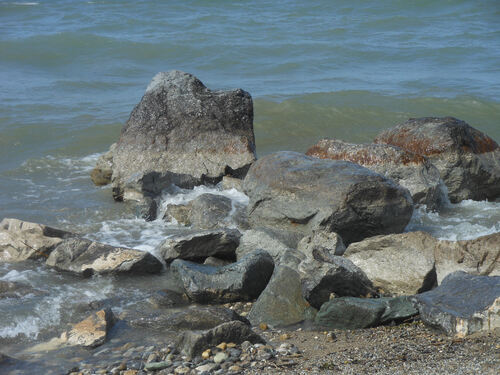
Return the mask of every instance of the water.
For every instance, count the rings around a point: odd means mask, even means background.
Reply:
[[[499,1],[357,1],[197,1],[169,2],[125,1],[0,1],[0,217],[11,217],[48,224],[82,233],[99,241],[151,251],[163,239],[180,228],[173,223],[147,222],[138,219],[132,205],[113,203],[109,187],[95,187],[87,177],[98,156],[117,140],[120,129],[155,73],[177,68],[194,74],[210,88],[221,89],[240,87],[250,92],[254,99],[257,152],[260,156],[276,150],[304,151],[322,137],[334,137],[355,142],[368,142],[381,130],[413,116],[453,116],[464,120],[500,142],[500,5]],[[59,307],[72,302],[79,290],[86,294],[84,301],[107,299],[119,291],[134,301],[149,282],[124,290],[122,281],[100,278],[84,280],[59,275],[41,266],[0,265],[0,280],[19,280],[40,286],[48,295],[23,297],[24,309],[13,300],[0,301],[0,343],[32,343],[44,337],[44,333],[70,321]],[[466,201],[437,213],[416,212],[409,229],[423,229],[442,239],[467,239],[499,231],[500,203]],[[163,203],[192,199],[203,190],[179,191],[163,198]],[[245,198],[232,192],[210,188],[242,205]]]

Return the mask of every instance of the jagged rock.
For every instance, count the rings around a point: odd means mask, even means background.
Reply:
[[[80,322],[74,325],[72,329],[66,333],[68,345],[77,345],[85,347],[96,347],[102,345],[105,341],[107,337],[107,334],[115,322],[115,318],[111,309],[105,309],[99,311]]]
[[[250,224],[254,226],[269,226],[310,235],[315,230],[338,233],[344,241],[348,243],[379,234],[397,233],[403,231],[410,219],[413,211],[413,203],[409,191],[392,181],[372,171],[351,162],[319,159],[294,152],[278,152],[263,157],[253,164],[243,182],[244,191],[250,198],[248,209]]]
[[[235,229],[214,229],[216,230],[196,231],[185,234],[180,234],[174,235],[168,238],[159,245],[156,251],[168,264],[176,259],[180,259],[198,261],[202,261],[211,256],[232,260],[235,260],[235,251],[239,243],[241,235],[239,231]]]
[[[253,325],[258,325],[263,322],[274,327],[291,325],[305,320],[308,304],[302,295],[302,291],[299,273],[285,265],[276,267],[272,277],[267,286],[253,305],[248,317],[250,321]]]
[[[439,118],[435,117],[410,119],[404,123],[383,132],[375,138],[375,142],[394,145],[419,155],[426,156],[439,170],[442,178],[447,187],[450,201],[454,203],[467,199],[482,200],[488,199],[493,200],[500,197],[500,147],[494,140],[465,122],[452,117]]]
[[[337,233],[331,232],[315,231],[312,235],[304,237],[298,244],[297,247],[298,250],[306,254],[314,254],[312,253],[325,254],[323,257],[327,257],[331,254],[340,256],[343,255],[346,249],[341,237]]]
[[[447,274],[460,270],[475,274],[488,275],[500,275],[500,233],[484,236],[473,240],[453,241],[439,240],[424,232],[410,232],[408,233],[372,237],[357,243],[352,243],[347,249],[344,256],[363,270],[376,287],[382,288],[386,292],[397,295],[420,293],[431,289],[441,282]]]
[[[254,344],[259,343],[265,344],[265,340],[257,334],[251,330],[249,326],[242,322],[238,321],[232,321],[230,322],[224,323],[210,330],[199,332],[188,331],[183,333],[177,345],[182,353],[191,357],[199,355],[207,348],[218,345],[222,342],[229,342],[239,344],[248,341]]]
[[[488,331],[500,327],[500,276],[478,276],[459,271],[448,275],[443,281],[439,287],[431,291],[414,296],[413,299],[423,321],[430,325],[441,329],[450,335],[465,336],[480,331]]]
[[[251,300],[258,297],[267,284],[273,272],[274,264],[270,255],[264,251],[256,251],[249,254],[236,263],[221,267],[216,267],[200,264],[178,259],[172,262],[170,268],[183,285],[187,294],[191,300],[201,303],[221,303],[237,301]]]
[[[99,157],[94,168],[91,172],[90,176],[95,185],[100,186],[111,184],[113,161],[113,152],[116,146],[116,143],[113,143],[107,152]]]
[[[240,321],[246,324],[249,324],[248,320],[238,314],[234,311],[227,308],[212,306],[192,306],[181,310],[165,310],[144,315],[142,314],[135,318],[128,319],[128,323],[134,327],[141,327],[152,330],[197,330],[210,329],[229,321]]]
[[[36,289],[35,289],[29,285],[17,282],[12,282],[0,280],[0,299],[7,298],[19,298],[26,295],[30,294],[37,295],[43,295],[47,293]]]
[[[46,264],[59,270],[73,272],[85,276],[89,276],[93,274],[109,274],[128,273],[132,274],[159,273],[163,267],[162,263],[150,253],[132,249],[115,247],[81,238],[71,238],[63,241],[53,250],[46,262]]]
[[[447,200],[443,182],[440,177],[439,170],[425,157],[402,149],[396,146],[385,144],[353,144],[334,139],[323,139],[309,149],[305,154],[323,159],[342,160],[351,161],[392,179],[409,190],[415,204],[425,204],[428,209],[437,209]]]
[[[330,329],[354,329],[372,327],[389,323],[389,322],[403,320],[419,314],[409,299],[406,295],[405,297],[387,298],[379,298],[375,299],[367,298],[342,297],[331,300],[323,304],[315,319],[315,323],[322,327]]]
[[[112,180],[114,197],[118,200],[123,199],[140,200],[143,196],[160,194],[161,190],[173,184],[186,189],[204,183],[217,183],[225,175],[243,177],[249,166],[255,159],[255,145],[253,129],[253,103],[250,95],[241,89],[230,91],[212,91],[207,88],[195,76],[179,71],[171,71],[164,73],[158,73],[152,80],[139,104],[135,107],[123,129],[119,140],[113,153],[113,171]]]
[[[57,245],[61,243],[63,239],[75,236],[75,234],[40,224],[22,221],[17,219],[9,218],[5,218],[0,223],[0,262],[16,262],[31,259],[47,258]]]

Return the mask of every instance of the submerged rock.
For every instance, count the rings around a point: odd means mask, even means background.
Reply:
[[[443,188],[444,184],[440,177],[438,169],[425,157],[402,149],[396,146],[385,144],[353,144],[334,139],[323,139],[309,149],[305,154],[323,159],[342,160],[351,161],[392,179],[409,190],[415,204],[425,204],[428,209],[438,209],[446,199]]]
[[[0,299],[7,298],[19,298],[26,295],[30,294],[37,295],[43,295],[47,293],[36,289],[35,289],[29,285],[17,282],[12,282],[0,280]]]
[[[255,145],[253,129],[253,104],[250,94],[240,89],[231,91],[212,91],[194,76],[180,71],[171,71],[157,74],[152,80],[139,104],[135,107],[123,129],[119,140],[113,153],[113,171],[112,180],[114,197],[118,200],[124,199],[139,200],[148,195],[156,196],[163,189],[172,184],[185,188],[191,188],[196,185],[219,182],[225,174],[242,178],[255,158]]]
[[[95,185],[100,186],[107,185],[111,183],[113,163],[113,152],[116,146],[116,142],[110,146],[109,151],[99,157],[94,168],[91,172],[90,176]]]
[[[250,321],[253,325],[258,325],[262,322],[274,327],[286,326],[298,323],[306,319],[306,311],[309,305],[302,295],[302,291],[299,273],[286,266],[278,266],[275,270],[272,277],[267,286],[253,305],[248,317]]]
[[[46,259],[57,245],[61,243],[63,239],[75,236],[75,234],[40,224],[23,221],[11,218],[5,218],[0,223],[0,262],[16,262],[31,259]]]
[[[315,323],[322,327],[330,329],[353,329],[366,328],[386,324],[392,321],[398,321],[409,318],[418,314],[409,298],[405,297],[388,298],[376,298],[378,299],[346,297],[336,298],[323,304],[316,316]]]
[[[203,265],[178,259],[172,262],[170,268],[182,283],[185,289],[186,293],[193,301],[201,303],[221,303],[239,301],[251,300],[258,297],[267,284],[273,272],[274,267],[274,263],[270,255],[264,251],[256,251],[249,254],[236,263],[221,267],[215,267],[207,265]]]
[[[375,138],[375,142],[394,145],[419,155],[427,157],[438,169],[447,188],[450,201],[454,203],[467,199],[480,200],[493,200],[500,197],[500,147],[494,140],[465,122],[452,117],[439,118],[435,117],[426,117],[424,118],[413,118],[393,128],[386,130]]]
[[[254,226],[269,226],[310,235],[315,230],[338,233],[348,243],[379,234],[397,233],[402,232],[409,221],[413,211],[413,203],[408,190],[396,184],[392,181],[372,171],[351,162],[319,159],[294,152],[279,152],[263,157],[253,164],[244,180],[243,187],[250,200],[248,208],[250,224]]]
[[[85,347],[96,347],[101,345],[105,342],[108,332],[115,323],[115,318],[111,309],[104,309],[106,310],[101,310],[90,316],[84,320],[74,325],[72,329],[66,333],[68,345],[77,345]]]
[[[52,252],[46,262],[46,264],[59,270],[73,272],[85,276],[89,276],[93,274],[116,274],[127,273],[134,274],[159,273],[163,267],[162,263],[150,253],[133,249],[115,247],[81,238],[73,238],[61,242]]]
[[[232,321],[230,322],[224,323],[212,329],[206,331],[196,332],[189,331],[183,333],[178,343],[178,347],[182,353],[191,357],[194,357],[201,354],[205,349],[219,344],[223,342],[229,342],[239,344],[248,341],[255,344],[260,343],[265,344],[265,340],[253,331],[251,329],[247,324],[239,321]]]
[[[182,259],[202,262],[208,257],[213,256],[226,259],[235,260],[235,251],[239,243],[241,233],[235,229],[213,229],[215,230],[196,231],[186,234],[182,234],[174,235],[168,238],[159,245],[156,251],[168,264],[177,259]]]
[[[414,302],[420,313],[422,320],[432,326],[438,327],[450,335],[465,336],[480,331],[489,331],[500,327],[500,276],[480,276],[472,275],[459,271],[447,276],[439,287],[431,291],[414,296]]]

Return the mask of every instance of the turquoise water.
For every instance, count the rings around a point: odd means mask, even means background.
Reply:
[[[279,149],[303,151],[322,137],[335,137],[354,142],[368,142],[381,130],[414,116],[456,116],[500,141],[500,1],[361,1],[169,1],[0,1],[0,217],[15,217],[92,234],[92,239],[150,250],[169,230],[160,222],[148,223],[135,219],[133,207],[112,202],[110,190],[93,186],[88,175],[98,156],[117,140],[121,128],[156,72],[177,69],[191,72],[213,89],[243,88],[254,97],[257,151],[260,156]],[[411,228],[427,230],[439,237],[453,239],[468,238],[500,230],[500,203],[466,202],[439,214],[417,213]],[[0,325],[0,339],[14,334],[32,338],[41,330],[60,324],[58,317],[44,326]],[[0,279],[17,280],[20,274],[34,272],[2,265]],[[41,309],[38,315],[25,312],[28,320],[44,323],[43,315],[55,312]],[[0,304],[0,313],[8,317],[13,312]]]

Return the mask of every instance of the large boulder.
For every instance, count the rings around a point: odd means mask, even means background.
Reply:
[[[255,145],[253,129],[253,105],[251,95],[240,89],[229,91],[212,91],[204,86],[202,82],[190,74],[178,71],[170,71],[157,74],[152,80],[139,104],[135,107],[123,129],[119,140],[113,152],[113,167],[112,180],[114,197],[118,200],[124,199],[139,200],[144,196],[155,196],[163,189],[173,184],[186,188],[205,183],[217,183],[225,175],[243,177],[249,166],[255,159]]]
[[[461,271],[481,275],[500,275],[500,232],[471,240],[455,241],[439,240],[424,232],[410,232],[408,233],[372,237],[357,243],[351,243],[343,255],[363,270],[374,285],[391,294],[400,295],[420,293],[431,289],[440,283],[450,272]]]
[[[309,149],[305,154],[323,159],[342,160],[351,161],[390,178],[410,191],[414,204],[425,204],[428,209],[438,209],[446,198],[443,181],[441,180],[439,171],[426,157],[404,150],[396,146],[384,144],[353,144],[334,139],[323,139]]]
[[[470,275],[462,271],[458,271],[447,276],[439,287],[431,291],[414,296],[414,302],[420,313],[422,320],[428,324],[441,329],[450,335],[465,336],[480,331],[489,331],[500,327],[500,277]]]
[[[218,267],[203,265],[183,260],[177,259],[171,263],[170,268],[184,287],[187,295],[195,302],[204,303],[223,303],[237,301],[251,300],[258,297],[267,284],[273,272],[274,267],[274,263],[271,256],[267,252],[262,251],[256,251],[244,257],[239,261],[226,266]]]
[[[372,327],[389,323],[393,321],[399,321],[410,318],[418,314],[418,310],[413,305],[409,298],[405,297],[388,298],[379,298],[375,299],[369,298],[362,298],[346,297],[336,298],[323,304],[316,316],[315,323],[322,327],[330,329],[354,329]]]
[[[465,199],[482,200],[486,199],[493,200],[500,197],[500,147],[494,140],[465,122],[452,117],[437,118],[433,117],[410,119],[404,123],[383,132],[375,138],[375,142],[394,145],[419,155],[427,157],[439,170],[442,178],[447,187],[450,201],[454,203]]]
[[[150,253],[133,249],[115,247],[81,238],[72,238],[63,241],[52,251],[46,262],[46,264],[59,270],[73,272],[85,276],[89,276],[93,274],[121,274],[123,273],[136,274],[159,273],[163,267],[162,263]]]
[[[248,317],[250,321],[253,325],[258,325],[261,323],[265,323],[271,326],[286,326],[298,323],[305,320],[308,304],[302,294],[302,289],[300,279],[298,272],[286,266],[278,266],[275,269],[272,277],[267,286],[253,305]]]
[[[294,152],[278,152],[263,157],[253,164],[244,180],[243,187],[250,200],[248,208],[250,224],[254,226],[269,226],[310,235],[315,230],[323,230],[337,233],[348,243],[379,234],[397,233],[403,231],[410,219],[413,211],[413,203],[409,191],[381,175],[351,162],[319,159]]]
[[[173,235],[165,240],[157,247],[156,251],[168,264],[177,259],[182,259],[203,262],[207,257],[214,256],[219,258],[235,260],[235,251],[238,246],[241,235],[239,231],[235,229],[213,229],[215,230],[198,231],[194,231],[190,233]]]
[[[57,245],[61,243],[63,239],[75,236],[75,234],[40,224],[23,221],[11,218],[5,218],[0,223],[0,262],[14,262],[23,261],[29,259],[46,259]]]

